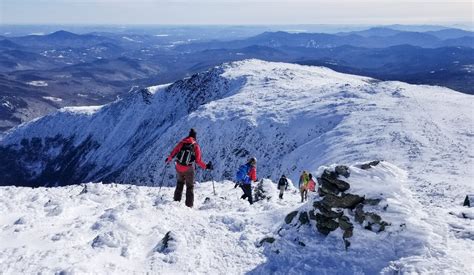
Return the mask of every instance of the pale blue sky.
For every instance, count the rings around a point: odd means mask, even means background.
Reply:
[[[473,23],[473,5],[471,1],[459,0],[450,1],[432,0],[403,0],[399,1],[389,0],[366,0],[362,1],[354,0],[259,0],[255,1],[241,0],[208,0],[204,1],[194,0],[138,0],[134,1],[116,0],[0,0],[0,24],[7,24],[167,24],[392,24],[396,23],[405,24],[432,24]]]

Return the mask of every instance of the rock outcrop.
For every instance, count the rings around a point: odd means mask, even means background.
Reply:
[[[350,169],[346,166],[340,165],[335,167],[334,171],[324,170],[320,177],[317,178],[319,185],[318,193],[320,197],[313,201],[312,209],[308,210],[293,211],[286,216],[285,223],[290,226],[295,226],[298,228],[304,225],[314,225],[316,230],[323,235],[327,235],[338,229],[343,231],[343,239],[347,250],[351,244],[349,240],[354,234],[355,225],[358,224],[359,228],[373,231],[377,233],[385,230],[385,228],[391,224],[382,219],[381,215],[372,211],[381,202],[381,198],[368,198],[355,194],[350,193],[350,184],[339,177],[350,178]],[[374,161],[369,163],[361,165],[360,168],[364,170],[368,169],[379,164],[381,161]]]

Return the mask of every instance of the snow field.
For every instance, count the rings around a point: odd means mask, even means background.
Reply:
[[[351,176],[346,179],[351,185],[350,193],[382,199],[378,205],[364,207],[364,211],[376,212],[390,224],[385,231],[377,233],[364,229],[362,225],[354,223],[354,235],[350,238],[351,246],[345,251],[340,228],[326,236],[317,232],[313,220],[310,225],[293,226],[284,222],[285,215],[295,210],[310,210],[318,194],[310,192],[309,201],[301,205],[299,193],[291,184],[282,201],[278,199],[276,185],[265,179],[263,186],[270,199],[258,201],[251,206],[240,198],[242,191],[229,181],[215,182],[217,196],[213,195],[212,182],[197,183],[195,187],[195,207],[191,209],[184,206],[184,195],[181,202],[172,201],[174,188],[166,187],[160,188],[130,185],[90,183],[85,185],[49,188],[0,187],[0,211],[5,214],[0,217],[0,267],[4,274],[31,273],[37,272],[74,274],[78,273],[111,274],[149,273],[158,274],[350,274],[398,273],[423,274],[429,273],[468,274],[467,257],[457,259],[453,252],[465,246],[465,241],[447,242],[449,230],[440,231],[438,223],[433,225],[426,212],[407,187],[410,183],[406,172],[387,162],[383,162],[365,171],[355,165],[350,167]],[[452,215],[454,223],[464,228],[463,232],[472,238],[473,232],[468,219],[463,219],[464,223],[455,222],[458,216]],[[169,230],[172,237],[166,250],[160,252],[161,240]],[[275,243],[258,245],[265,237],[276,238]],[[468,216],[473,214],[464,208],[457,208]],[[334,169],[334,165],[320,168],[319,173],[325,168]],[[344,214],[351,217],[350,210]]]
[[[38,272],[75,274],[88,273],[103,274],[158,273],[162,274],[191,273],[237,274],[246,272],[265,261],[261,249],[254,245],[261,237],[274,231],[276,225],[281,222],[284,216],[298,201],[298,194],[287,193],[283,201],[261,202],[252,206],[246,201],[239,199],[242,192],[231,182],[215,182],[217,196],[212,195],[212,182],[198,183],[195,188],[195,206],[192,210],[184,206],[184,196],[182,202],[172,202],[174,188],[163,187],[160,194],[158,187],[142,187],[130,185],[102,184],[87,184],[88,193],[80,194],[84,186],[72,186],[57,188],[32,188],[1,187],[0,218],[0,265],[3,274],[34,273]],[[171,243],[167,253],[156,252],[156,247],[168,231],[173,232],[177,240]],[[211,199],[204,203],[206,197]]]

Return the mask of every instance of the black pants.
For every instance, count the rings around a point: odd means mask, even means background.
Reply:
[[[251,184],[241,184],[241,189],[242,189],[244,193],[241,197],[241,199],[245,199],[248,198],[249,203],[252,204],[253,204],[252,191]]]
[[[174,194],[174,201],[181,201],[184,186],[186,185],[186,196],[185,205],[189,207],[193,207],[194,195],[193,191],[194,189],[194,173],[195,175],[194,167],[191,166],[187,171],[183,172],[178,172],[177,170],[177,183]]]

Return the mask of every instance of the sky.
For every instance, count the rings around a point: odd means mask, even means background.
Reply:
[[[473,5],[471,1],[459,0],[410,0],[362,0],[259,0],[255,1],[241,0],[139,0],[132,1],[120,0],[0,0],[0,24],[179,24],[193,25],[226,24],[234,25],[285,24],[430,24],[473,23]]]

